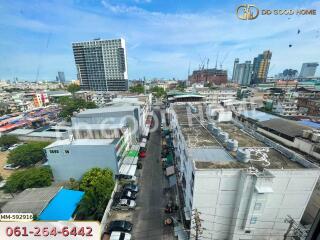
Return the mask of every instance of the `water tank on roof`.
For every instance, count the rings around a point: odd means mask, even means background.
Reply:
[[[228,141],[227,139],[227,144],[226,146],[227,150],[232,151],[236,151],[238,147],[238,142],[237,140],[229,139]]]
[[[310,130],[303,130],[303,138],[307,138],[311,137],[312,131]]]
[[[194,113],[198,113],[198,109],[196,107],[192,106],[191,107],[191,112]]]
[[[312,134],[311,140],[315,142],[320,142],[320,133],[315,132],[315,133]]]
[[[246,163],[249,162],[250,158],[250,154],[251,155],[249,150],[247,149],[242,148],[238,148],[236,155],[236,157],[238,161]]]
[[[215,125],[215,123],[211,122],[209,122],[208,125],[208,130],[212,131],[212,130]]]
[[[212,129],[212,133],[216,136],[218,136],[221,130],[221,128],[219,127],[213,127]]]
[[[218,136],[218,138],[219,138],[221,142],[225,143],[228,139],[229,138],[229,134],[225,132],[220,132]]]

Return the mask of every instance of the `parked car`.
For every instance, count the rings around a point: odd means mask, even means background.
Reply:
[[[6,164],[3,168],[6,170],[15,170],[20,168],[20,166],[15,166],[12,164]]]
[[[126,199],[120,199],[119,203],[116,205],[115,209],[118,210],[130,210],[135,209],[136,205],[136,202],[134,200]]]
[[[126,191],[123,191],[121,199],[122,197],[122,199],[126,199],[135,200],[136,198],[136,193],[132,192],[128,190],[124,190]]]
[[[130,232],[132,231],[132,228],[133,224],[131,222],[123,220],[114,220],[116,221],[111,221],[107,230],[107,233],[112,233],[113,231]]]
[[[131,240],[131,238],[132,238],[130,233],[128,233],[117,231],[115,231],[111,233],[110,240]]]
[[[127,184],[126,183],[123,187],[124,190],[126,190],[137,193],[139,190],[139,189],[138,185],[131,183]]]
[[[123,174],[118,174],[114,177],[116,177],[116,179],[121,180],[126,180],[131,182],[132,180],[132,182],[136,181],[136,176],[129,175]]]
[[[145,151],[141,151],[139,154],[140,159],[141,158],[145,158],[146,156],[146,152]]]
[[[4,152],[8,150],[8,147],[6,146],[2,146],[4,147],[1,147],[0,151],[1,149],[1,152]]]
[[[9,151],[13,150],[20,146],[24,144],[25,143],[17,143],[19,144],[15,144],[8,148]]]

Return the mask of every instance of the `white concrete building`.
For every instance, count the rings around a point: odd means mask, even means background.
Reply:
[[[193,211],[197,209],[200,213],[202,233],[200,239],[225,240],[264,239],[273,240],[282,239],[289,226],[284,220],[289,215],[299,222],[303,214],[320,174],[319,168],[304,159],[300,159],[295,162],[289,159],[279,152],[246,133],[233,123],[219,123],[208,125],[207,118],[198,114],[192,114],[187,109],[186,105],[176,105],[171,106],[169,110],[170,118],[170,125],[172,130],[178,173],[178,182],[181,189],[185,206],[185,219],[191,223],[191,233],[190,238],[194,240],[195,228]]]
[[[64,140],[59,140],[49,145],[45,149],[48,161],[53,173],[54,180],[58,182],[63,181],[69,181],[71,177],[79,181],[84,173],[94,167],[105,168],[110,168],[115,174],[118,173],[119,168],[117,156],[115,150],[118,144],[118,139],[74,139],[76,140],[68,139]]]
[[[211,89],[207,87],[199,87],[196,85],[194,85],[193,90],[193,92],[200,94],[200,95],[205,97],[205,99],[204,99],[206,103],[217,104],[223,102],[221,101],[230,100],[236,100],[237,96],[237,91],[234,89],[224,89],[226,88],[220,89]]]

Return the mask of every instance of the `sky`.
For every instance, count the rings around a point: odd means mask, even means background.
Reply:
[[[229,78],[232,74],[233,62],[236,57],[240,58],[240,62],[251,60],[260,53],[268,49],[273,52],[269,72],[270,77],[289,67],[300,71],[302,62],[320,62],[320,1],[298,0],[260,0],[256,1],[228,0],[99,0],[0,0],[0,79],[12,79],[16,77],[21,80],[54,80],[58,71],[64,71],[66,76],[67,80],[76,79],[76,71],[72,49],[72,42],[87,41],[95,38],[108,39],[123,37],[126,41],[129,79],[136,79],[143,78],[186,79],[190,66],[190,71],[199,69],[199,64],[209,61],[209,67],[221,66],[228,71]],[[236,16],[235,11],[238,6],[244,3],[253,3],[260,9],[317,9],[317,16],[264,16],[260,15],[257,19],[250,21],[239,20]]]

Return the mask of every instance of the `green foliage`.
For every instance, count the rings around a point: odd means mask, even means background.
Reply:
[[[165,90],[161,87],[157,86],[156,86],[152,88],[151,87],[151,92],[158,98],[165,96],[166,94]]]
[[[136,85],[129,88],[131,89],[129,89],[131,93],[135,93],[142,94],[145,92],[145,89],[143,85],[142,84],[138,84]]]
[[[72,117],[74,112],[79,112],[81,108],[82,109],[86,109],[97,108],[96,104],[93,102],[86,102],[85,100],[76,98],[63,97],[59,99],[59,103],[62,107],[62,109],[59,114],[59,116],[64,118],[68,121],[70,121],[71,117]]]
[[[46,142],[30,142],[32,143],[25,144],[18,147],[10,152],[8,156],[8,163],[11,163],[17,166],[27,167],[36,163],[43,160],[45,156],[43,148],[47,146],[50,143]]]
[[[73,94],[76,92],[80,90],[80,86],[77,84],[72,83],[67,86],[67,91],[68,91]]]
[[[50,186],[52,182],[52,172],[50,168],[48,167],[42,167],[38,168],[31,168],[26,170],[18,171],[12,174],[7,180],[7,182],[5,186],[5,191],[13,193],[17,192],[22,191],[28,188],[37,188],[41,187]]]
[[[80,190],[84,191],[85,194],[78,207],[77,216],[78,219],[95,220],[101,220],[105,209],[111,196],[112,192],[114,188],[115,184],[112,171],[108,169],[93,168],[86,173],[85,173],[80,183]]]
[[[0,174],[0,183],[3,179],[3,178]]]
[[[1,148],[3,146],[8,146],[18,143],[19,141],[17,137],[9,135],[5,135],[1,137],[0,138],[0,144]]]
[[[70,178],[68,183],[67,184],[67,188],[73,190],[79,190],[79,187],[80,183],[73,178]]]

